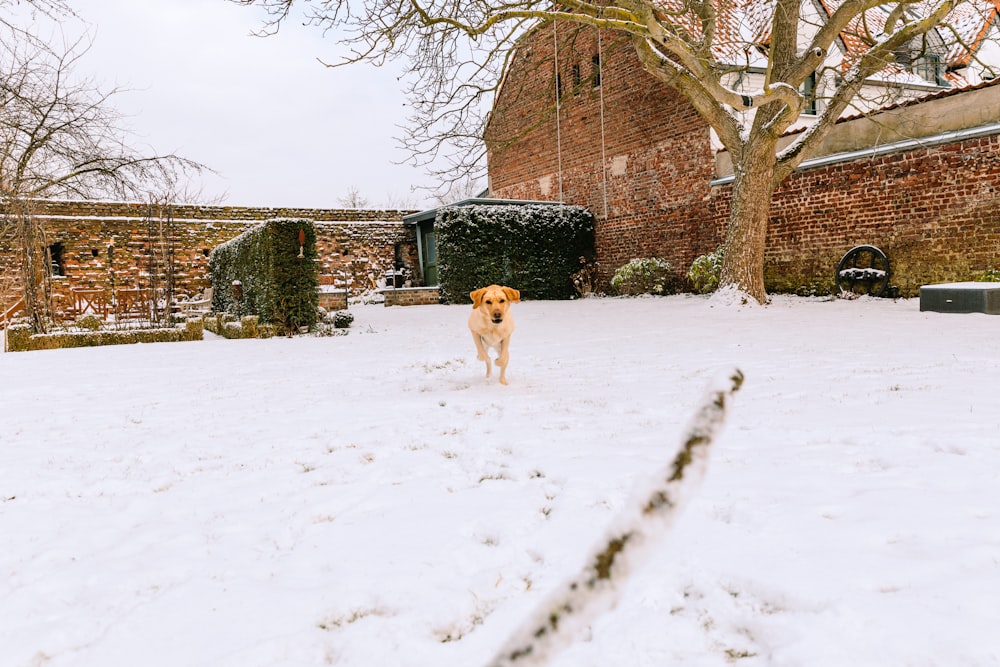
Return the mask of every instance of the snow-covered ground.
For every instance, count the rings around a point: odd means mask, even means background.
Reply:
[[[178,343],[0,354],[0,666],[481,666],[550,592],[574,573],[635,488],[669,460],[711,377],[733,365],[746,375],[701,487],[648,563],[628,580],[617,608],[595,619],[551,664],[561,666],[974,666],[1000,665],[1000,316],[921,313],[916,300],[831,301],[778,296],[768,308],[741,308],[697,296],[518,303],[507,386],[485,380],[465,324],[468,306],[356,307],[349,336]]]

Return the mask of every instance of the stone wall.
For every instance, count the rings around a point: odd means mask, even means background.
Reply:
[[[416,287],[414,288],[405,288],[385,289],[381,291],[384,296],[384,303],[385,307],[394,306],[427,305],[440,304],[440,296],[438,287]]]
[[[356,293],[373,289],[386,270],[404,267],[419,280],[414,232],[402,224],[402,217],[410,211],[339,210],[202,206],[152,206],[141,204],[57,201],[34,201],[32,214],[44,225],[47,245],[61,247],[60,274],[52,280],[55,306],[68,304],[70,287],[112,289],[166,287],[168,259],[172,255],[174,298],[190,297],[209,286],[208,257],[212,249],[258,223],[271,218],[306,218],[315,222],[322,281]],[[0,275],[17,275],[15,254],[12,247],[0,245]],[[10,243],[12,239],[0,239],[0,243]]]
[[[666,258],[682,278],[695,257],[715,250],[723,242],[732,186],[713,182],[728,162],[712,150],[709,128],[683,98],[642,70],[629,43],[604,43],[600,86],[593,88],[588,77],[597,46],[594,32],[566,24],[559,27],[559,73],[564,86],[556,122],[552,27],[548,24],[527,37],[519,48],[493,110],[487,135],[492,196],[508,198],[551,199],[588,207],[595,214],[599,284],[604,290],[613,271],[634,257]],[[885,154],[847,153],[837,162],[799,170],[774,192],[764,274],[769,291],[831,292],[838,260],[854,245],[873,244],[888,252],[893,282],[906,297],[915,295],[921,283],[972,279],[977,271],[1000,266],[1000,146],[996,135],[929,145],[926,137],[999,120],[1000,81],[956,94],[942,94],[919,104],[909,104],[874,118],[841,122],[823,150],[835,152],[921,136],[914,144]],[[585,74],[576,93],[564,87],[574,76],[576,66]]]

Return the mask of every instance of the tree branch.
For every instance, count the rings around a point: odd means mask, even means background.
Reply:
[[[537,608],[529,620],[504,643],[488,667],[529,667],[545,665],[552,654],[573,641],[575,632],[593,621],[601,614],[615,605],[626,580],[649,559],[654,549],[670,530],[685,502],[689,500],[707,471],[709,449],[718,436],[724,424],[731,397],[741,387],[744,377],[741,371],[734,369],[715,379],[682,435],[680,444],[670,463],[650,479],[645,486],[613,521],[608,533],[586,559],[582,571],[563,584]]]

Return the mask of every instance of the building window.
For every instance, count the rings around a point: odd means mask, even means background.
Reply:
[[[944,86],[948,85],[945,78],[940,56],[933,54],[926,54],[913,61],[912,71],[927,81],[932,82],[939,86]]]
[[[574,94],[578,94],[580,85],[582,80],[582,69],[580,64],[574,64],[571,71],[572,79],[573,90]]]
[[[601,59],[599,54],[595,54],[592,58],[592,86],[596,88],[601,85]]]
[[[804,114],[813,115],[818,115],[818,106],[816,96],[816,85],[817,79],[816,72],[812,72],[803,83],[802,91],[801,92],[806,101],[803,111]]]
[[[51,275],[56,276],[65,276],[65,250],[62,243],[54,243],[48,247],[48,252],[51,271]]]

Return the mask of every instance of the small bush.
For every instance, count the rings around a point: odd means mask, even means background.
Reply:
[[[254,338],[258,337],[259,331],[259,320],[258,316],[250,315],[248,316],[243,316],[240,321],[242,332],[242,337],[247,338]]]
[[[238,321],[232,313],[219,313],[219,314],[204,316],[196,321],[211,333],[230,339],[253,338],[271,338],[278,334],[279,325],[271,323],[262,323],[257,316],[243,316]]]
[[[90,331],[97,331],[101,329],[103,325],[103,323],[101,319],[95,315],[91,314],[82,316],[76,320],[76,327]]]
[[[988,269],[978,275],[977,280],[981,282],[1000,282],[1000,269]]]
[[[203,340],[204,322],[199,318],[195,318],[184,321],[183,325],[188,335],[191,340]]]
[[[599,264],[595,261],[588,261],[586,257],[580,257],[579,260],[581,267],[577,272],[572,275],[573,284],[578,296],[584,298],[595,294],[595,285],[597,284],[599,272]]]
[[[688,278],[692,284],[695,291],[702,294],[706,294],[714,291],[718,288],[724,252],[724,247],[720,247],[712,253],[699,256],[693,262],[688,273]]]
[[[631,260],[617,270],[611,280],[611,285],[617,294],[632,296],[646,294],[662,295],[673,292],[673,278],[669,262],[658,258],[642,258]]]
[[[332,322],[335,328],[340,329],[348,328],[354,320],[354,316],[348,311],[343,310],[337,311],[332,315]]]

